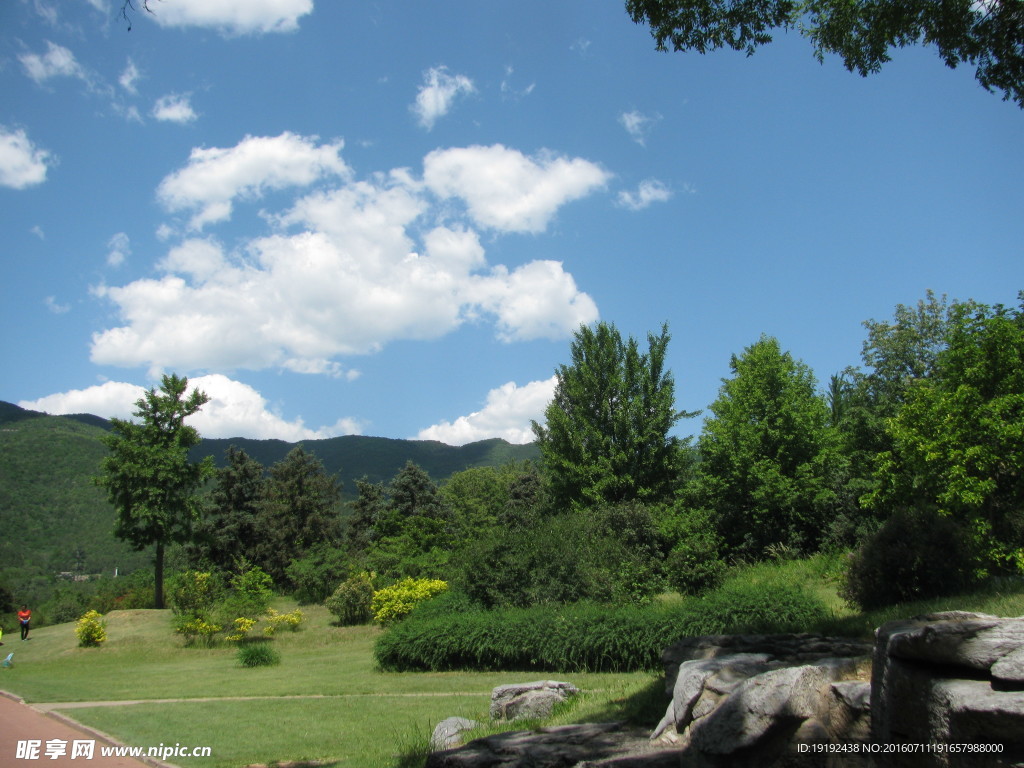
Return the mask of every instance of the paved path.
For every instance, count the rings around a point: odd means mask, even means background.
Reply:
[[[119,744],[111,738],[54,713],[45,713],[1,691],[0,695],[0,731],[0,768],[126,768],[152,768],[157,765],[171,768],[168,764],[151,761],[144,762],[128,757],[105,757],[100,754],[100,747]],[[18,756],[18,743],[37,739],[40,743],[38,757],[33,759]],[[94,742],[93,758],[71,757],[73,741]],[[45,753],[47,740],[58,740],[66,743],[66,754],[51,760]]]

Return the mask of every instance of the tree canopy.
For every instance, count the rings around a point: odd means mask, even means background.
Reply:
[[[951,68],[964,64],[975,66],[978,82],[989,91],[999,91],[1024,109],[1024,2],[1017,0],[921,0],[909,3],[896,0],[853,1],[828,0],[627,0],[626,8],[634,22],[649,24],[659,50],[695,50],[701,53],[726,47],[752,54],[758,46],[772,42],[772,32],[795,30],[809,38],[820,61],[829,53],[840,56],[848,70],[864,76],[878,72],[891,57],[892,49],[917,44],[935,46],[941,59]]]
[[[197,412],[210,398],[196,389],[186,396],[188,384],[187,378],[164,375],[159,392],[153,388],[137,401],[134,414],[139,422],[111,419],[111,432],[103,440],[110,453],[101,462],[102,473],[96,482],[107,490],[108,496],[116,511],[115,535],[140,550],[152,545],[156,547],[155,576],[155,601],[158,608],[163,608],[163,566],[164,548],[168,543],[188,541],[192,537],[194,523],[199,519],[199,504],[194,494],[204,479],[213,472],[212,461],[191,462],[188,455],[189,449],[198,444],[201,439],[196,429],[184,423],[185,419]]]
[[[677,474],[681,442],[668,432],[684,414],[674,409],[674,377],[665,367],[666,350],[670,337],[665,325],[659,335],[648,334],[648,351],[642,354],[635,338],[624,341],[615,326],[602,322],[593,327],[583,326],[576,333],[571,348],[571,364],[558,367],[554,398],[545,411],[546,424],[532,423],[556,503],[567,504],[657,499],[669,495]]]

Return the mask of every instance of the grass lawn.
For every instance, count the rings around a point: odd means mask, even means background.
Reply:
[[[489,672],[385,673],[376,669],[372,653],[377,627],[333,627],[331,615],[322,607],[302,608],[307,618],[299,632],[281,632],[271,641],[282,657],[279,666],[242,668],[232,647],[186,648],[172,630],[170,611],[137,610],[113,612],[106,617],[108,640],[101,648],[78,649],[73,623],[35,629],[29,642],[7,642],[5,650],[15,652],[15,668],[0,670],[0,687],[35,703],[117,701],[125,704],[62,709],[67,714],[132,746],[174,745],[211,747],[213,757],[172,759],[184,768],[237,768],[248,764],[292,760],[317,760],[341,768],[409,768],[422,766],[424,751],[434,724],[453,714],[486,721],[491,689],[498,685],[547,677],[572,682],[585,693],[556,715],[548,724],[626,720],[653,728],[668,704],[660,675],[639,672],[614,674]],[[971,610],[1007,616],[1024,615],[1024,581],[1003,581],[968,595],[904,605],[868,613],[854,612],[836,596],[836,560],[820,556],[806,560],[779,562],[734,569],[728,578],[746,581],[750,586],[777,581],[802,584],[819,596],[830,610],[823,622],[805,630],[869,638],[874,628],[889,620],[943,610]],[[285,612],[295,607],[282,599],[276,607]]]
[[[106,618],[108,640],[101,648],[78,648],[73,623],[34,629],[29,642],[6,644],[15,650],[15,668],[2,670],[0,686],[32,703],[183,699],[188,700],[64,709],[63,713],[112,735],[130,746],[184,745],[212,747],[212,758],[174,758],[176,765],[215,768],[288,760],[315,759],[341,766],[390,768],[401,764],[400,754],[423,748],[436,722],[453,715],[486,720],[492,687],[539,678],[538,674],[510,672],[384,673],[377,670],[372,655],[373,642],[380,630],[374,627],[335,627],[323,607],[303,607],[307,619],[300,631],[279,633],[272,641],[283,659],[277,667],[242,668],[232,647],[186,648],[172,630],[170,611],[139,610],[111,612]],[[659,677],[646,673],[552,675],[548,676],[571,682],[587,693],[573,709],[572,719],[613,719],[654,696],[662,710],[666,704]]]

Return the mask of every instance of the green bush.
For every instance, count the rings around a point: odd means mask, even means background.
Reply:
[[[222,626],[200,617],[180,615],[175,619],[175,631],[185,637],[185,646],[191,646],[198,643],[210,648],[215,642],[217,634],[222,630]]]
[[[233,574],[229,581],[230,591],[220,607],[222,613],[235,617],[242,616],[256,619],[267,611],[274,596],[272,578],[259,567],[243,564],[238,572]]]
[[[79,642],[79,647],[97,647],[106,640],[105,622],[102,621],[102,615],[94,610],[90,610],[77,620],[75,631]]]
[[[325,602],[327,609],[338,618],[338,622],[344,626],[364,624],[370,621],[373,615],[371,607],[374,594],[373,575],[364,571],[350,577],[341,583],[334,592]]]
[[[610,671],[657,670],[663,650],[683,637],[725,633],[802,631],[826,618],[825,605],[795,585],[731,585],[673,607],[624,605],[614,606],[586,603],[563,606],[536,606],[525,609],[465,610],[451,610],[444,599],[414,612],[405,621],[392,625],[376,640],[375,657],[385,670],[439,670]]]
[[[867,539],[852,557],[839,594],[850,603],[868,610],[904,602],[952,595],[967,590],[975,583],[974,572],[976,561],[970,542],[972,538],[953,519],[929,510],[912,509],[898,511]]]
[[[669,586],[686,595],[698,595],[715,588],[721,584],[727,567],[721,557],[723,543],[715,528],[709,511],[701,509],[689,510],[675,510],[662,521],[663,536],[672,543],[663,566]]]
[[[293,596],[300,605],[323,603],[331,594],[336,585],[348,575],[349,567],[345,553],[339,549],[332,548],[324,543],[310,549],[302,558],[293,560],[286,570],[287,577],[295,586]]]
[[[189,570],[177,574],[172,578],[168,592],[168,601],[173,612],[180,616],[194,617],[207,615],[223,594],[223,587],[218,576],[212,573]]]
[[[279,652],[267,642],[261,642],[259,643],[252,643],[240,646],[237,653],[237,657],[242,666],[251,668],[265,666],[271,666],[279,664],[281,659]]]
[[[448,589],[447,583],[440,580],[406,578],[394,585],[375,592],[371,604],[374,621],[386,625],[390,624],[408,615],[416,605]]]

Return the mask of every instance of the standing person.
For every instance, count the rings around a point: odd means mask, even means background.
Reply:
[[[17,614],[19,621],[21,632],[21,640],[26,640],[28,638],[30,627],[31,611],[27,606],[23,604]]]

